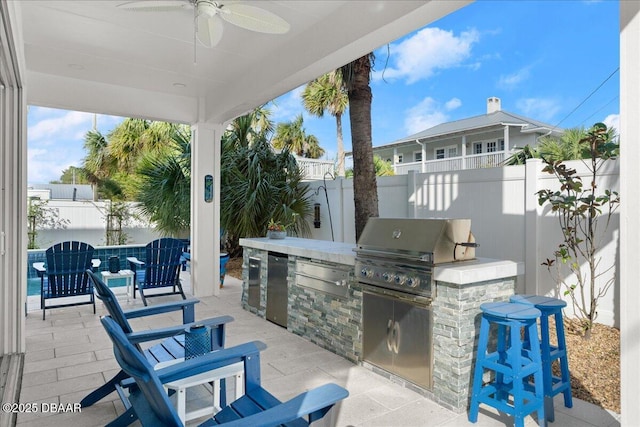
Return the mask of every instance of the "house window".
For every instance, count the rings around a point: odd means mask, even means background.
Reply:
[[[416,151],[418,152],[414,152],[414,162],[421,162],[422,160],[422,152],[420,151]]]
[[[473,154],[481,154],[482,152],[482,142],[477,142],[473,143]]]
[[[438,148],[434,150],[434,155],[435,159],[442,159],[454,157],[457,157],[457,146],[447,146],[449,147]]]
[[[487,143],[487,152],[494,152],[496,151],[497,143],[496,141],[492,141]]]
[[[500,149],[500,151],[504,151],[505,149],[505,143],[504,139],[499,139],[498,141]]]

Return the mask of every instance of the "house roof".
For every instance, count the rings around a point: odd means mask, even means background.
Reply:
[[[30,185],[28,189],[41,190],[49,190],[50,194],[50,199],[67,200],[93,200],[93,193],[91,185],[83,184],[39,184],[35,185]],[[74,195],[74,190],[75,192],[75,198]]]
[[[374,147],[375,148],[381,148],[410,142],[414,144],[417,139],[421,142],[428,142],[447,136],[465,133],[471,131],[506,125],[520,126],[522,132],[534,132],[545,133],[552,132],[555,134],[561,133],[563,129],[555,127],[546,123],[508,112],[500,110],[492,113],[475,116],[450,122],[442,123],[422,131],[387,144]]]

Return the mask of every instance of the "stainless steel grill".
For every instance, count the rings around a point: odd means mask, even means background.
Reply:
[[[476,244],[470,230],[471,221],[467,219],[406,219],[370,218],[357,243],[355,272],[363,288],[363,359],[369,363],[427,389],[432,389],[432,357],[433,321],[431,303],[435,295],[432,278],[434,266],[444,263],[471,259],[475,257]]]
[[[432,272],[435,265],[454,261],[474,259],[476,244],[470,230],[472,221],[465,219],[411,219],[371,218],[366,225],[357,244],[356,271],[359,281],[366,284],[428,298],[432,298]]]

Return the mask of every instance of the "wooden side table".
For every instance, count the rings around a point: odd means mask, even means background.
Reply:
[[[129,297],[133,295],[132,292],[135,292],[134,276],[134,272],[131,270],[121,270],[117,273],[112,273],[108,271],[101,271],[102,279],[107,286],[109,286],[109,281],[116,279],[126,279],[126,283],[127,301],[129,301]]]

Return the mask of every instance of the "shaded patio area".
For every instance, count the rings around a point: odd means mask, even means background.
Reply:
[[[425,397],[350,362],[242,309],[240,303],[242,282],[228,275],[219,296],[202,298],[196,309],[196,320],[226,314],[234,317],[235,321],[228,325],[227,342],[229,346],[258,339],[266,343],[268,348],[262,353],[262,375],[264,387],[282,400],[327,382],[335,382],[349,389],[350,395],[339,407],[336,426],[468,426],[467,413],[458,414],[441,407]],[[98,302],[98,315],[93,315],[90,307],[85,306],[56,309],[47,312],[47,321],[41,321],[40,311],[30,312],[26,321],[27,343],[20,403],[45,403],[58,404],[77,403],[88,393],[113,376],[119,370],[109,341],[99,321],[99,315],[106,312]],[[80,412],[58,413],[19,413],[17,420],[17,426],[102,426],[124,411],[116,393],[112,393],[106,399]],[[575,399],[573,409],[564,408],[560,394],[556,403],[556,422],[550,425],[565,426],[620,426],[619,416],[588,403]],[[156,316],[152,323],[147,319],[134,319],[134,329],[155,328],[181,322],[180,313]],[[497,426],[512,425],[510,418],[482,406],[477,426]],[[143,305],[139,299],[127,301],[126,296],[122,294],[121,303],[125,309]],[[527,425],[537,425],[536,421],[529,416]],[[183,273],[183,283],[189,283],[187,273]]]

